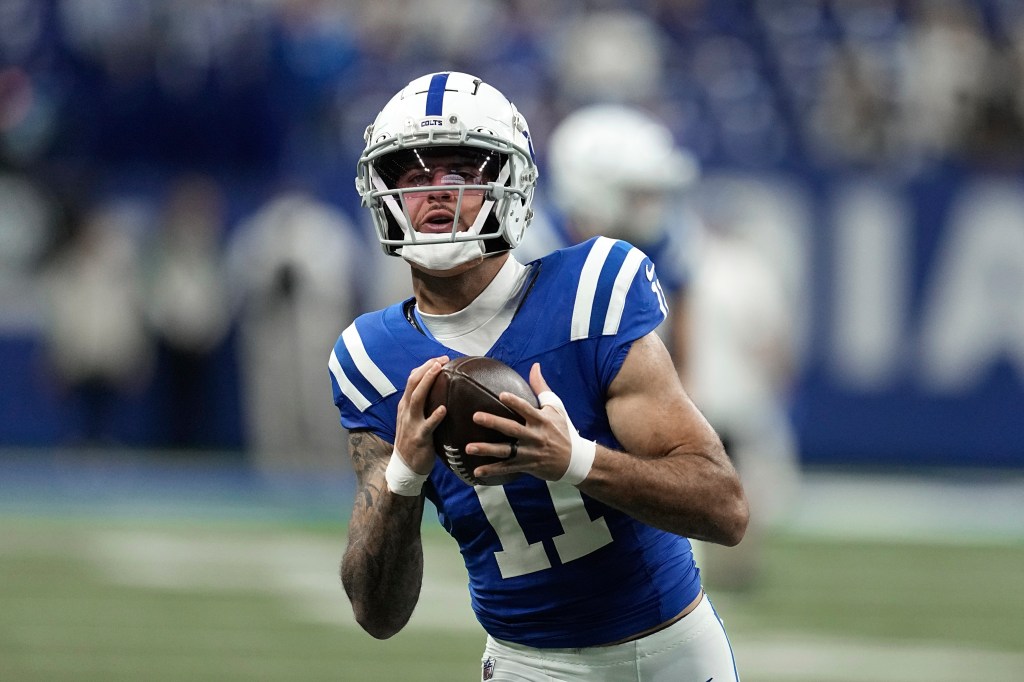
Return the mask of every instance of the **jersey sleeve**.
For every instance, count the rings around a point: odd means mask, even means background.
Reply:
[[[381,368],[389,366],[379,358],[373,359],[366,349],[372,347],[379,356],[380,349],[390,346],[385,338],[382,343],[383,327],[374,315],[363,315],[341,333],[328,360],[334,402],[339,411],[342,426],[350,431],[368,429],[388,441],[394,441],[394,410],[388,405],[392,398],[397,401],[398,388],[395,379]]]
[[[602,386],[606,389],[617,374],[633,341],[656,329],[668,316],[668,306],[653,263],[644,252],[624,241],[599,237],[586,243],[591,246],[580,269],[573,310],[570,335],[573,341],[592,340],[595,344],[595,366]]]

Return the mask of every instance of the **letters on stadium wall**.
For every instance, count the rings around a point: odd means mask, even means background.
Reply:
[[[789,180],[756,180],[744,211],[764,222],[765,249],[774,249],[790,279],[802,334],[801,366],[793,397],[792,413],[805,462],[836,464],[1024,465],[1024,180],[1018,175],[979,175],[948,170],[905,180],[844,173]],[[725,181],[735,189],[736,178]]]

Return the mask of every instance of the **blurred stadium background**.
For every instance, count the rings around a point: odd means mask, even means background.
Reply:
[[[530,122],[543,174],[547,134],[574,107],[596,101],[630,101],[658,113],[701,162],[704,174],[693,193],[704,219],[741,222],[786,277],[798,353],[786,400],[803,473],[796,497],[768,534],[756,579],[741,590],[707,579],[729,626],[745,680],[869,681],[1024,680],[1024,5],[1018,0],[657,0],[568,2],[471,0],[0,0],[0,679],[475,680],[481,637],[465,604],[464,573],[453,545],[430,522],[424,599],[408,630],[391,642],[377,643],[355,629],[336,577],[352,486],[327,380],[326,357],[339,331],[361,310],[394,300],[407,285],[403,270],[380,254],[351,184],[364,128],[389,96],[417,74],[451,68],[478,74],[510,96]]]

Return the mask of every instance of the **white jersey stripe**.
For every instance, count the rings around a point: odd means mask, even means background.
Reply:
[[[329,368],[343,394],[353,403],[358,410],[363,411],[372,404],[350,381],[342,368],[335,352],[332,350],[329,361]]]
[[[633,279],[641,265],[645,255],[638,249],[631,247],[615,279],[611,296],[602,331],[603,335],[612,335],[617,333],[624,309],[627,294]]]
[[[577,340],[586,338],[589,333],[593,303],[603,266],[615,241],[606,237],[599,237],[593,245],[581,271],[572,315],[570,340]]]
[[[396,392],[396,388],[384,373],[373,361],[368,355],[355,324],[352,324],[342,332],[342,339],[357,369],[368,382],[380,393],[381,397],[386,397]]]

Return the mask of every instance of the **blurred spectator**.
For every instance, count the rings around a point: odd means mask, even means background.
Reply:
[[[34,294],[34,276],[45,251],[53,237],[57,208],[52,198],[28,175],[15,172],[0,172],[0,330],[31,329],[38,321],[38,303]]]
[[[215,392],[210,384],[215,358],[214,352],[227,334],[230,318],[227,285],[220,250],[224,219],[224,199],[220,187],[208,177],[196,176],[181,179],[173,187],[149,256],[148,319],[157,340],[166,389],[163,406],[168,418],[167,444],[176,447],[196,448],[209,444],[203,431],[205,421],[214,410],[210,401]]]
[[[58,389],[74,411],[76,420],[71,426],[73,442],[91,445],[106,443],[115,439],[114,412],[120,398],[145,388],[151,377],[153,348],[144,320],[138,241],[149,220],[147,209],[133,202],[113,200],[100,203],[89,210],[45,269],[43,279],[48,307],[45,337],[49,363]]]
[[[382,3],[333,3],[322,0],[151,2],[51,0],[14,0],[0,17],[0,144],[21,157],[50,161],[87,158],[107,166],[136,161],[178,164],[211,163],[237,171],[309,168],[332,174],[356,161],[331,158],[352,155],[361,147],[336,135],[364,117],[365,98],[403,84],[409,69],[475,67],[473,71],[502,81],[531,122],[542,149],[549,125],[576,107],[601,100],[637,104],[658,113],[700,158],[768,166],[794,160],[804,151],[792,141],[809,134],[811,144],[866,160],[876,148],[894,158],[907,146],[928,158],[959,154],[964,124],[993,71],[986,56],[1000,40],[1020,48],[1020,10],[1002,0],[952,0],[841,2],[835,0],[729,3],[608,0],[564,3],[443,0]],[[1021,119],[1020,88],[1009,85],[1014,117]]]
[[[965,115],[963,144],[965,156],[980,167],[991,170],[1018,171],[1024,167],[1024,78],[1024,19],[1016,37],[1020,43],[1015,46],[1010,42],[994,44],[989,52],[979,89],[979,96],[974,105]]]
[[[557,42],[557,79],[569,107],[600,101],[643,103],[653,99],[663,85],[663,75],[666,43],[662,30],[649,16],[630,8],[614,8],[601,11],[583,11],[570,18]]]
[[[820,79],[820,90],[814,94],[814,103],[809,109],[808,121],[811,149],[820,160],[834,163],[855,162],[874,165],[891,161],[898,152],[898,144],[895,106],[886,79],[880,77],[877,71],[878,65],[861,52],[849,46],[841,46],[831,51]]]
[[[376,38],[389,44],[390,48],[413,54],[430,52],[447,63],[457,63],[461,60],[479,59],[480,53],[493,48],[496,42],[502,40],[498,29],[505,21],[502,4],[494,0],[399,0],[391,3],[367,3],[362,11],[363,24]]]
[[[311,195],[297,191],[288,191],[272,197],[265,206],[239,226],[229,245],[229,268],[240,335],[241,386],[248,447],[257,466],[264,470],[320,472],[334,470],[344,464],[345,445],[333,406],[322,398],[330,383],[324,365],[337,329],[347,326],[358,312],[358,268],[363,253],[349,218]]]
[[[759,226],[744,221],[744,213],[732,206],[708,213],[695,258],[690,294],[691,310],[691,360],[685,388],[719,434],[744,483],[750,507],[750,521],[744,541],[734,549],[700,543],[698,562],[712,585],[728,588],[751,587],[761,569],[761,550],[765,534],[780,523],[795,500],[799,477],[796,442],[788,414],[789,396],[796,369],[798,317],[784,279],[766,250],[751,235]],[[744,203],[738,194],[724,199]]]
[[[905,46],[905,64],[899,89],[903,96],[901,122],[903,136],[912,152],[923,155],[927,158],[944,157],[959,151],[962,145],[968,113],[976,108],[985,88],[985,70],[988,66],[989,41],[985,34],[981,11],[976,3],[963,0],[919,0],[911,5],[913,13]]]

